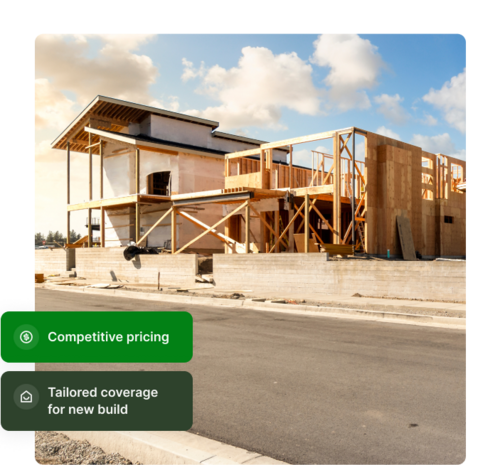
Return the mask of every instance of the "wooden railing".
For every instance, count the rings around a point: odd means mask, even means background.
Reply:
[[[270,170],[263,171],[270,177],[266,188],[274,189],[285,188],[300,188],[334,184],[334,173],[331,169],[331,163],[327,163],[328,158],[333,161],[332,155],[319,152],[313,152],[313,168],[305,168],[292,166],[291,173],[288,165],[273,163]],[[229,170],[230,175],[225,177],[225,188],[245,187],[258,188],[263,188],[262,177],[260,169],[260,160],[241,158],[229,161]],[[341,157],[341,196],[350,198],[352,191],[352,162],[349,158]],[[358,173],[364,174],[365,162],[357,161],[356,180],[356,198],[361,198],[364,191],[364,177]]]

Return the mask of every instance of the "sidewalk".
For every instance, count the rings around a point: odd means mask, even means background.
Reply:
[[[466,303],[456,303],[363,297],[333,296],[323,296],[315,294],[301,294],[281,292],[277,291],[273,294],[246,289],[234,290],[220,289],[214,285],[198,283],[188,288],[163,286],[159,292],[156,285],[132,283],[107,282],[82,279],[53,278],[43,283],[34,286],[77,292],[86,292],[102,295],[110,295],[147,300],[186,303],[197,305],[208,305],[242,307],[262,310],[312,314],[370,319],[379,319],[410,322],[416,324],[443,325],[464,328],[466,321]],[[99,288],[90,287],[99,283]],[[114,288],[105,289],[108,284]]]

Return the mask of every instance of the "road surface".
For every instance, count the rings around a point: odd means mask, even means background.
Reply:
[[[235,308],[208,307],[148,301],[36,289],[36,310],[155,311],[189,310],[194,318],[194,358],[186,364],[36,364],[36,370],[185,370],[192,373],[194,380],[194,422],[192,432],[291,463],[373,463],[462,463],[465,458],[465,331],[378,322],[295,315]]]

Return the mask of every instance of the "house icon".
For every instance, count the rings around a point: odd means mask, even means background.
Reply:
[[[32,395],[29,391],[25,390],[20,396],[20,402],[23,403],[32,403]]]

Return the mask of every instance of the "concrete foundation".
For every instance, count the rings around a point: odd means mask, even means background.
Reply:
[[[54,274],[69,271],[75,267],[75,249],[61,249],[49,249],[35,250],[35,273]]]
[[[85,249],[76,249],[76,266],[77,276],[89,279],[97,279],[105,281],[113,280],[118,282],[133,283],[157,284],[159,272],[161,286],[177,285],[194,285],[197,272],[198,262],[196,254],[186,254],[172,255],[168,254],[150,255],[138,255],[130,261],[126,261],[123,255],[123,248],[97,248]]]
[[[312,299],[314,294],[351,296],[358,293],[364,296],[463,302],[466,298],[466,262],[406,261],[368,261],[360,260],[328,261],[327,254],[283,254],[214,255],[213,259],[214,279],[218,287],[226,289],[272,291],[278,296],[281,291],[302,293]]]

